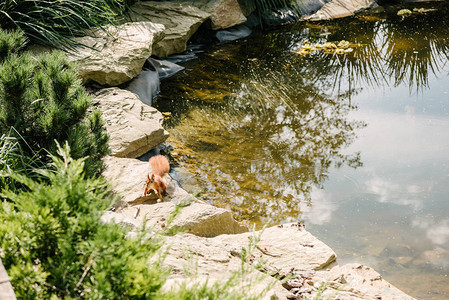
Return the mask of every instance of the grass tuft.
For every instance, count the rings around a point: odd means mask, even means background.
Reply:
[[[8,30],[21,29],[32,42],[45,45],[59,49],[72,49],[80,44],[71,39],[78,36],[85,36],[87,31],[108,24],[113,24],[121,20],[126,17],[126,13],[130,5],[136,0],[47,0],[43,1],[27,0],[4,0],[0,2],[0,27]]]

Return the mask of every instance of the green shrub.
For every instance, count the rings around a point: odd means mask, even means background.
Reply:
[[[108,138],[101,119],[101,113],[97,110],[87,113],[91,103],[91,98],[82,85],[77,72],[73,65],[69,63],[62,52],[54,52],[34,57],[27,53],[17,54],[12,49],[4,52],[13,54],[0,58],[4,62],[0,64],[0,132],[7,133],[12,127],[16,137],[26,155],[30,157],[36,157],[43,162],[47,161],[45,152],[40,149],[46,149],[51,153],[55,153],[56,147],[54,140],[61,142],[68,140],[74,158],[88,157],[85,165],[88,176],[97,175],[104,169],[101,158],[109,153]]]
[[[110,194],[103,179],[84,179],[83,169],[84,159],[75,160],[70,158],[68,145],[58,150],[60,157],[51,155],[54,171],[42,169],[38,171],[46,179],[36,181],[19,174],[10,175],[30,189],[17,193],[6,191],[2,195],[9,200],[0,204],[0,255],[11,279],[12,284],[18,298],[41,299],[48,299],[52,296],[64,298],[111,299],[134,297],[148,299],[155,295],[165,281],[166,272],[161,269],[157,261],[150,264],[149,260],[158,248],[158,243],[155,239],[139,237],[135,239],[125,239],[126,231],[117,225],[104,224],[100,222],[100,217],[105,208],[111,203]]]
[[[7,57],[13,53],[17,53],[23,49],[27,43],[27,39],[25,35],[22,31],[16,30],[12,31],[0,30],[0,63]]]
[[[90,29],[96,27],[100,27],[105,24],[111,24],[124,16],[129,4],[134,2],[134,0],[48,0],[44,1],[26,0],[4,0],[0,2],[0,28],[13,30],[19,28],[24,31],[30,40],[37,43],[43,44],[61,49],[70,48],[77,44],[70,39],[73,37],[86,35],[86,29]]]
[[[0,135],[0,190],[16,190],[21,188],[20,184],[19,184],[7,175],[14,171],[32,177],[36,175],[32,173],[33,169],[43,165],[45,165],[35,157],[30,157],[22,151],[21,145],[13,135],[13,129],[9,133]]]

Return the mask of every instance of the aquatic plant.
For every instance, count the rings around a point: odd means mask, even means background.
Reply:
[[[398,11],[397,14],[399,16],[403,17],[407,17],[411,15],[412,13],[412,11],[408,9],[402,9]]]
[[[356,47],[357,45],[351,43],[345,40],[341,40],[341,41],[337,43],[333,42],[327,42],[322,44],[318,43],[311,45],[309,41],[305,40],[301,45],[301,43],[297,43],[300,47],[292,51],[292,53],[298,54],[303,56],[314,52],[319,50],[323,50],[327,54],[332,54],[343,55],[349,53],[353,51],[352,47]]]

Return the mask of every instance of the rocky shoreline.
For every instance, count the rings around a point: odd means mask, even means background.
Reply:
[[[116,205],[102,215],[103,222],[116,222],[132,228],[132,232],[144,228],[151,234],[157,235],[164,240],[164,247],[159,251],[166,256],[162,264],[171,270],[170,279],[164,288],[171,289],[186,281],[190,283],[227,281],[237,274],[242,274],[235,288],[241,288],[248,294],[258,296],[263,299],[313,299],[317,298],[350,299],[413,299],[383,279],[381,275],[369,267],[358,264],[338,265],[334,251],[307,231],[302,224],[285,224],[271,227],[258,231],[251,231],[234,220],[230,211],[207,204],[182,189],[170,176],[166,174],[167,193],[162,202],[156,200],[155,195],[143,196],[144,185],[149,168],[148,163],[136,159],[163,143],[169,135],[163,127],[164,116],[157,110],[141,101],[136,94],[119,87],[139,75],[150,56],[164,57],[185,51],[190,38],[203,23],[214,31],[242,25],[255,7],[242,6],[235,0],[200,1],[184,0],[180,2],[140,2],[133,8],[137,13],[131,16],[133,21],[114,28],[108,28],[109,34],[98,31],[96,35],[78,39],[92,48],[81,48],[69,57],[79,65],[80,75],[85,83],[94,82],[102,87],[94,93],[94,106],[101,110],[110,137],[111,155],[105,158],[106,170],[103,175],[111,184],[119,199]],[[314,14],[310,13],[306,18],[312,20],[321,20],[353,14],[357,11],[375,6],[374,0],[352,1],[314,1],[321,9]],[[4,268],[0,270],[0,299],[14,299]]]

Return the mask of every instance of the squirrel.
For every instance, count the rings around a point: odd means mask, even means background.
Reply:
[[[149,164],[152,172],[151,177],[148,172],[147,177],[145,188],[144,195],[145,196],[152,191],[156,193],[159,199],[162,199],[162,191],[166,196],[167,192],[166,191],[167,187],[165,181],[163,177],[169,172],[170,168],[169,162],[165,156],[161,155],[157,155],[149,158]]]

